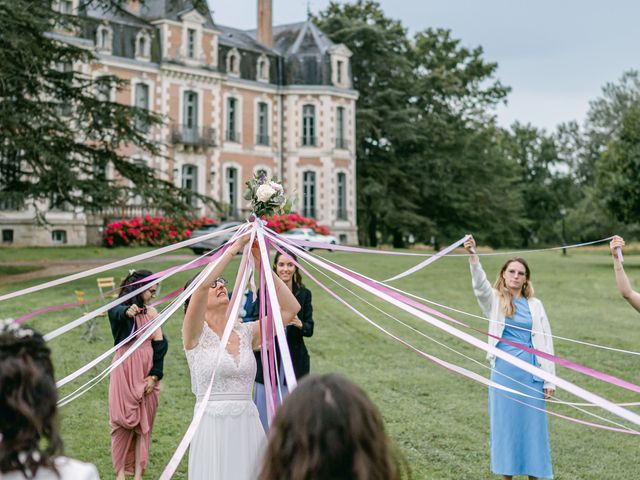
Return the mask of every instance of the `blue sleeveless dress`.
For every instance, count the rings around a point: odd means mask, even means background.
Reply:
[[[491,469],[493,473],[504,475],[526,475],[542,478],[553,478],[548,429],[548,423],[543,390],[543,380],[528,373],[497,357],[490,377],[494,382],[535,397],[534,399],[513,394],[493,388],[489,388],[490,443],[491,455]],[[516,310],[514,316],[505,318],[505,327],[501,337],[531,347],[531,332],[517,328],[532,329],[532,320],[527,298],[514,298]],[[539,365],[535,355],[500,341],[496,346],[501,350],[515,356],[528,363]],[[543,411],[526,406],[519,402],[535,406]]]

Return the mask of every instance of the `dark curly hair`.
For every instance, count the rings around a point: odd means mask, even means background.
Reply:
[[[362,389],[344,377],[336,374],[306,376],[282,404],[269,431],[269,440],[258,480],[397,480],[410,475],[405,461],[399,456],[387,437],[380,413]]]
[[[142,270],[135,270],[124,279],[120,285],[119,298],[138,289],[144,285],[150,285],[157,283],[157,279],[146,282],[135,283],[154,274],[150,271],[141,269]],[[140,309],[145,307],[141,292],[135,296],[123,302],[122,305],[137,305]]]
[[[62,453],[63,444],[58,431],[57,412],[58,395],[54,379],[54,371],[49,349],[41,335],[30,330],[19,329],[9,330],[5,328],[0,334],[0,431],[2,438],[0,445],[0,472],[20,471],[26,479],[34,477],[40,467],[47,468],[59,475],[54,463],[54,457]]]

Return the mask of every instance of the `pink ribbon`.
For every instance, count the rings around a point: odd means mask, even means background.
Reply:
[[[410,350],[428,360],[454,373],[459,374],[483,385],[521,396],[534,398],[521,392],[509,388],[487,379],[462,367],[450,363],[431,355],[416,348],[407,342],[392,334],[362,313],[328,288],[312,275],[299,263],[292,259],[293,263],[313,281],[326,292],[359,316],[386,335],[398,342]],[[568,421],[589,426],[627,434],[640,435],[640,432],[628,429],[612,427],[596,423],[584,421],[576,418],[562,415],[550,411],[549,413]],[[542,409],[521,401],[514,399],[522,404],[543,411],[547,409]],[[283,254],[287,254],[277,245],[273,246]]]
[[[444,331],[468,343],[494,355],[514,365],[519,368],[556,385],[591,403],[595,404],[608,411],[635,424],[640,425],[640,416],[606,399],[557,376],[543,370],[507,353],[449,325],[415,308],[397,300],[387,294],[375,285],[368,285],[352,275],[346,275],[334,267],[310,255],[302,249],[295,247],[295,252],[304,259],[324,268],[373,294],[378,297]],[[274,234],[268,232],[269,236],[278,240],[281,245],[283,241]]]

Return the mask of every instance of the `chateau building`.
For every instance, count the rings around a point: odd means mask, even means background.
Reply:
[[[119,102],[153,110],[168,120],[164,125],[150,128],[148,134],[166,145],[163,157],[150,158],[137,151],[127,152],[131,157],[152,167],[158,175],[179,185],[222,201],[228,206],[227,218],[245,218],[248,212],[248,204],[242,197],[245,182],[260,170],[281,179],[288,195],[294,198],[294,211],[329,226],[342,242],[357,243],[356,214],[355,104],[358,94],[352,87],[350,65],[351,52],[343,45],[336,45],[309,20],[294,24],[272,26],[272,0],[258,0],[258,24],[255,30],[246,31],[217,24],[209,11],[198,11],[190,0],[129,0],[125,10],[104,10],[87,6],[77,0],[57,0],[52,3],[61,11],[88,17],[87,27],[65,40],[78,42],[95,50],[97,61],[71,67],[93,76],[114,75],[128,82],[128,87],[117,91],[98,93]],[[80,245],[99,242],[104,217],[91,217],[81,212],[42,204],[49,226],[43,227],[34,221],[36,209],[30,206],[0,205],[0,224],[3,244],[41,245],[66,244]],[[219,216],[194,200],[194,206],[200,215]],[[125,212],[131,215],[145,213],[133,205]]]

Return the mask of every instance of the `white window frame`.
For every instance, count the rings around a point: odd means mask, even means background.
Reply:
[[[336,184],[335,193],[336,191],[335,200],[336,204],[335,219],[338,221],[348,221],[349,217],[349,210],[348,193],[350,188],[349,185],[349,172],[344,169],[337,169],[335,173],[335,180]],[[343,219],[339,215],[340,210],[339,183],[338,179],[340,175],[344,175],[344,211],[345,215]]]
[[[300,133],[299,140],[301,148],[318,148],[320,144],[319,125],[319,116],[320,108],[316,101],[303,101],[300,107]],[[312,145],[304,143],[305,134],[304,123],[305,119],[304,112],[306,106],[314,106],[313,125],[313,134],[310,138],[314,139],[315,143]]]
[[[236,76],[236,77],[240,75],[240,65],[241,57],[239,52],[236,48],[232,48],[227,54],[226,59],[226,71],[228,75],[232,76]],[[232,71],[231,66],[231,61],[232,57],[235,58],[235,67]]]
[[[260,82],[264,82],[268,83],[270,77],[269,72],[270,74],[270,61],[268,56],[264,54],[261,54],[256,63],[256,80]],[[261,73],[260,65],[263,64],[263,69]]]
[[[233,148],[242,145],[243,133],[242,125],[243,113],[243,97],[241,93],[234,89],[234,90],[223,93],[223,106],[222,104],[223,114],[223,140],[225,147],[229,147]],[[232,142],[227,140],[228,99],[229,97],[236,98],[236,131],[239,137],[240,142]]]
[[[254,128],[255,136],[254,141],[256,148],[270,149],[273,144],[273,122],[271,121],[273,114],[273,100],[269,97],[263,95],[255,98],[254,101]],[[257,143],[257,138],[260,133],[259,126],[259,107],[260,103],[265,103],[267,106],[267,132],[268,142],[266,145]]]
[[[106,24],[101,24],[103,25],[98,26],[96,33],[96,50],[101,53],[111,54],[112,50],[113,38],[113,34],[112,30],[110,26]],[[102,44],[102,40],[106,34],[106,44],[104,45]]]
[[[223,191],[223,201],[226,203],[230,196],[229,184],[227,180],[227,171],[231,168],[235,169],[237,173],[236,185],[237,191],[235,197],[235,204],[233,205],[229,202],[231,209],[240,214],[241,204],[241,198],[242,194],[241,190],[241,186],[243,175],[243,171],[242,167],[238,162],[227,161],[222,163],[221,169],[222,173]]]
[[[151,41],[151,37],[149,33],[144,30],[140,30],[136,36],[135,43],[135,58],[139,60],[150,60]],[[141,43],[142,39],[144,41],[143,48],[141,48]]]
[[[304,165],[301,169],[301,174],[300,176],[302,197],[301,200],[302,204],[301,207],[301,211],[303,216],[318,219],[319,208],[319,191],[318,187],[319,183],[319,172],[315,169]],[[305,173],[314,173],[313,209],[313,215],[308,215],[306,203],[305,188]]]

